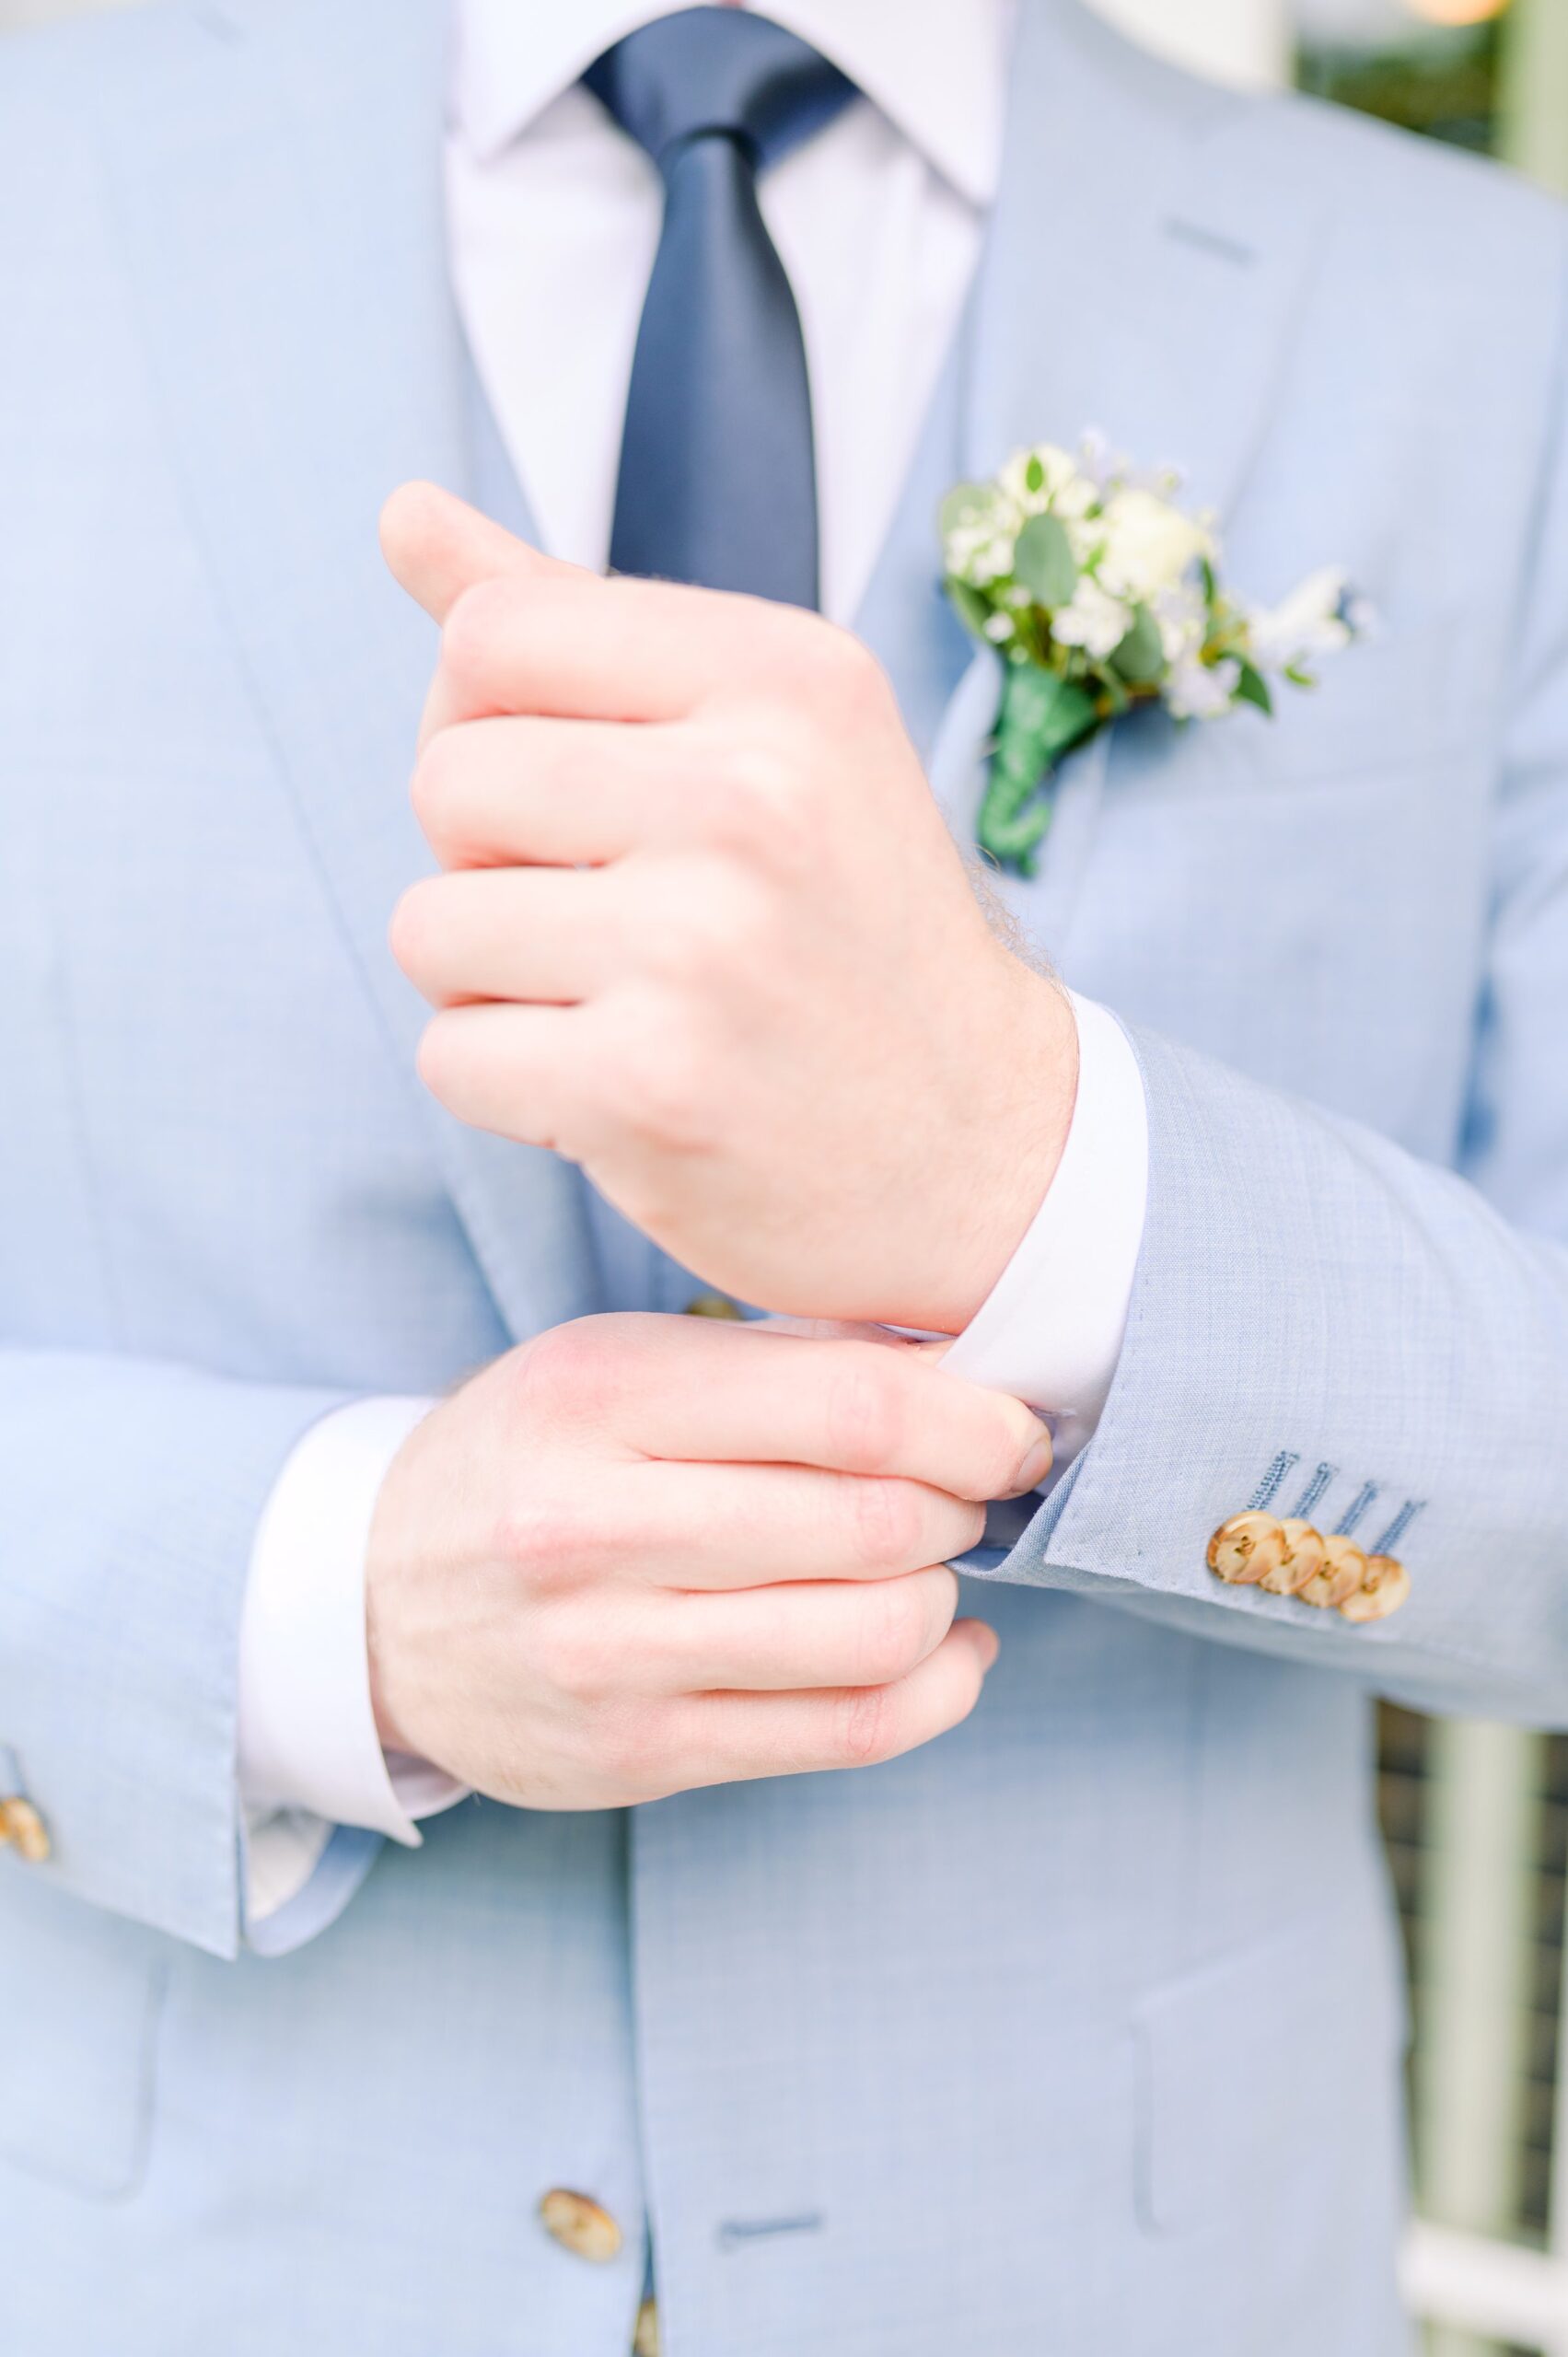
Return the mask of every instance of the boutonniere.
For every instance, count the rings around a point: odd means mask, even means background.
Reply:
[[[1220,555],[1213,517],[1183,509],[1174,471],[1140,475],[1090,434],[1076,456],[1048,444],[1016,453],[991,482],[958,484],[944,500],[940,517],[947,589],[966,626],[1004,658],[1004,683],[986,786],[975,830],[980,849],[1000,867],[1028,877],[1051,821],[1052,775],[1069,753],[1136,706],[1159,703],[1179,722],[1217,720],[1244,703],[1272,715],[1272,680],[1312,688],[1318,663],[1365,633],[1372,617],[1337,569],[1317,572],[1275,610],[1246,607],[1227,594],[1218,577]]]

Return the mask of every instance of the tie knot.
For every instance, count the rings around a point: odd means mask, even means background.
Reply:
[[[582,76],[585,84],[662,169],[672,150],[705,133],[743,141],[758,165],[772,164],[826,123],[854,95],[854,85],[807,42],[762,17],[731,6],[700,6],[658,18],[611,46]]]

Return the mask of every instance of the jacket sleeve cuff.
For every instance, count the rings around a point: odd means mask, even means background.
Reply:
[[[1196,1051],[1140,1029],[1133,1035],[1147,1092],[1151,1148],[1147,1227],[1121,1359],[1095,1441],[1030,1517],[1013,1505],[996,1514],[991,1546],[962,1563],[980,1576],[1085,1594],[1198,1634],[1358,1677],[1419,1709],[1568,1724],[1568,1628],[1562,1609],[1562,1506],[1555,1473],[1568,1347],[1568,1261],[1560,1248],[1513,1230],[1471,1187],[1365,1127],[1251,1081]],[[1410,1573],[1409,1600],[1382,1617],[1345,1613],[1258,1584],[1228,1584],[1210,1567],[1211,1540],[1233,1516],[1302,1518],[1370,1557],[1400,1557]]]

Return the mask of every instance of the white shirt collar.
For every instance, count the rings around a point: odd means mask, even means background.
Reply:
[[[769,0],[765,13],[810,42],[839,66],[949,181],[977,207],[990,203],[997,184],[1014,0]],[[516,137],[611,43],[687,0],[573,0],[565,6],[518,5],[518,0],[454,0],[456,33],[452,105],[453,128],[482,161],[495,155]]]

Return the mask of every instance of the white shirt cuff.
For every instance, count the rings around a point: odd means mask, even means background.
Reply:
[[[382,1753],[372,1708],[365,1612],[365,1571],[371,1521],[385,1474],[408,1434],[436,1403],[428,1399],[371,1398],[350,1404],[321,1420],[298,1441],[268,1498],[253,1543],[242,1618],[239,1672],[238,1771],[245,1822],[247,1920],[261,1922],[296,1896],[314,1873],[336,1824],[375,1830],[409,1847],[420,1844],[415,1821],[465,1798],[465,1789],[427,1763]]]
[[[1148,1160],[1147,1105],[1136,1057],[1119,1022],[1099,1004],[1069,993],[1078,1029],[1079,1070],[1077,1091],[1066,1145],[1047,1197],[993,1292],[943,1360],[947,1371],[1021,1399],[1046,1417],[1053,1431],[1057,1473],[1083,1450],[1098,1422],[1121,1353],[1146,1213]]]

